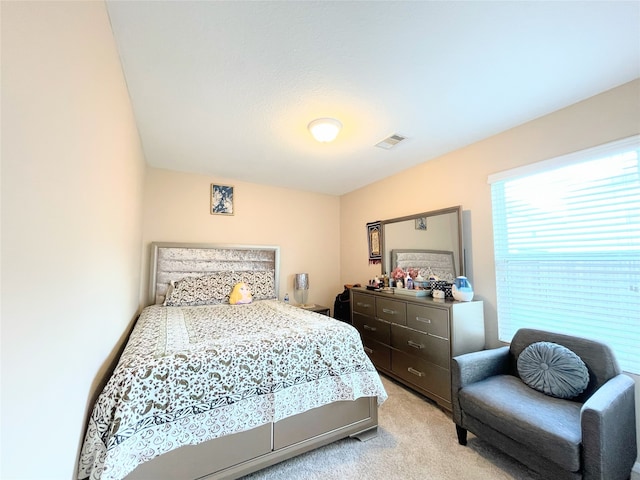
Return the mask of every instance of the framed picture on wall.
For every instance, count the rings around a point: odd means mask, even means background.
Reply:
[[[368,246],[369,252],[369,264],[377,264],[381,263],[382,254],[381,253],[382,237],[381,228],[381,224],[379,221],[367,223]]]
[[[211,190],[210,194],[211,200],[211,214],[222,215],[234,215],[234,186],[211,184]]]
[[[420,217],[415,219],[415,229],[418,230],[427,230],[427,218],[425,217]]]

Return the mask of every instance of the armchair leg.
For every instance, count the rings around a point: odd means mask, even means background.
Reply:
[[[458,425],[456,425],[456,431],[458,439],[458,443],[461,445],[466,446],[467,444],[467,430],[463,428]]]

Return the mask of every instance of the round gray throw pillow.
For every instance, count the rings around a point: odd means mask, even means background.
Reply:
[[[530,345],[523,350],[517,360],[517,369],[522,381],[530,387],[553,397],[568,399],[575,397],[585,390],[589,381],[589,374],[586,366],[580,357],[569,349],[561,345],[550,342],[538,342]]]

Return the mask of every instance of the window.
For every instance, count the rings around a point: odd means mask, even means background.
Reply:
[[[489,176],[492,196],[499,338],[509,343],[517,329],[524,327],[544,329],[602,340],[612,347],[623,371],[640,374],[640,172],[639,165],[640,135],[624,140]]]

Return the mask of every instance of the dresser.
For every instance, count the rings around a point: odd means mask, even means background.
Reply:
[[[457,355],[483,349],[485,344],[483,301],[462,302],[371,291],[364,288],[353,287],[351,291],[351,318],[353,326],[360,332],[365,350],[378,370],[433,400],[444,409],[451,411],[451,358]]]

